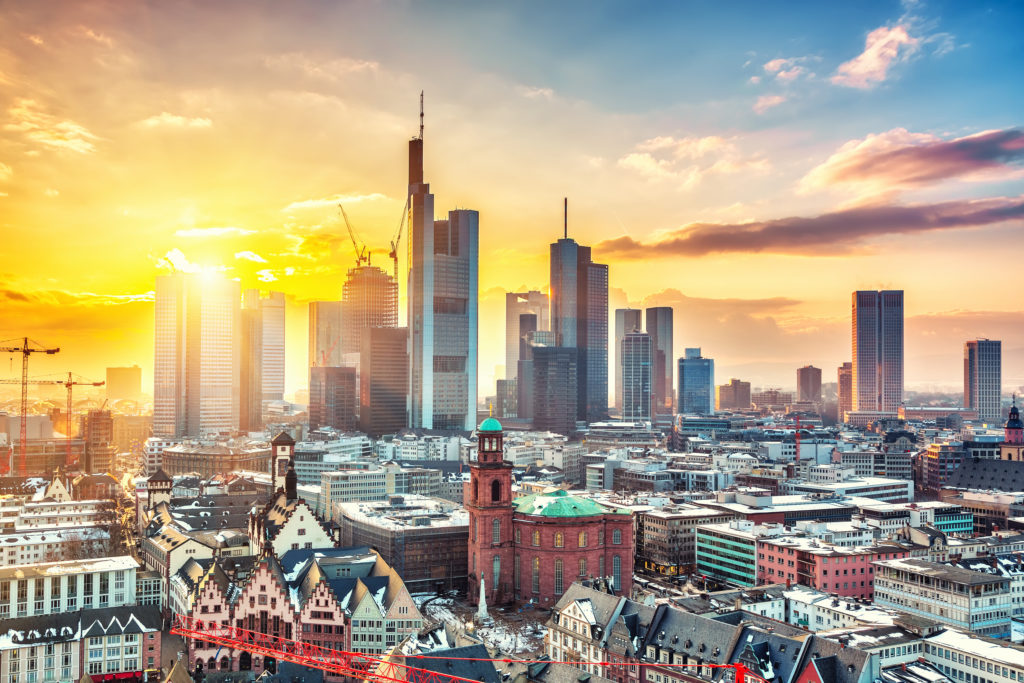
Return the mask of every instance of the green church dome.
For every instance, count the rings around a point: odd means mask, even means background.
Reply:
[[[488,417],[479,425],[478,431],[483,432],[502,432],[502,426],[498,420],[492,417]]]

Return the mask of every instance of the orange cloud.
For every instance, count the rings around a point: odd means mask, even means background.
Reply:
[[[897,25],[892,27],[881,27],[874,30],[866,37],[864,51],[856,57],[840,65],[831,80],[834,84],[853,88],[868,89],[884,81],[892,65],[907,60],[919,47],[919,39],[911,36],[905,26]]]

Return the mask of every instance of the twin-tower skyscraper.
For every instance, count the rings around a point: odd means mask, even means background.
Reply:
[[[476,426],[478,355],[479,213],[474,210],[458,209],[449,211],[447,220],[434,220],[434,196],[424,179],[423,100],[421,92],[420,134],[409,141],[408,327],[410,344],[409,401],[409,423],[412,428],[473,430]]]

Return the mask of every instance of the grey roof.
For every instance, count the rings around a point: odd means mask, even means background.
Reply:
[[[972,458],[964,460],[960,466],[950,476],[945,485],[946,488],[969,489],[981,489],[1008,492],[1024,491],[1024,463],[1017,461],[1011,461]]]
[[[146,605],[87,610],[81,612],[80,625],[82,637],[130,633],[141,633],[161,630],[162,622],[159,606]]]
[[[874,563],[878,566],[898,568],[916,574],[941,578],[957,583],[972,585],[984,584],[1009,580],[998,575],[966,569],[955,566],[951,566],[920,559],[901,559],[897,560],[886,560]]]
[[[463,647],[432,651],[428,658],[421,659],[414,655],[406,656],[406,665],[442,674],[446,674],[484,683],[501,683],[501,678],[494,664],[488,661],[479,661],[490,659],[491,655],[482,643]]]
[[[673,606],[663,604],[658,606],[645,640],[644,648],[653,646],[679,654],[702,659],[707,662],[716,663],[726,663],[730,653],[730,645],[736,630],[735,626],[683,611]]]
[[[870,666],[871,656],[868,652],[852,647],[846,647],[841,643],[817,636],[813,634],[807,638],[803,652],[803,656],[796,669],[797,673],[803,672],[812,660],[818,661],[822,659],[833,658],[833,663],[823,662],[819,665],[819,670],[824,666],[832,668],[833,678],[824,680],[830,680],[836,683],[857,683],[861,678],[862,672]]]

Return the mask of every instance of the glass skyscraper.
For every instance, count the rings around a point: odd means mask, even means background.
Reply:
[[[966,342],[964,348],[964,407],[977,410],[982,420],[997,420],[1001,418],[1001,341],[997,340],[980,339]]]
[[[653,359],[653,345],[651,335],[638,331],[632,331],[624,335],[620,343],[621,349],[622,366],[618,381],[622,388],[622,419],[629,421],[651,421],[653,416],[652,371],[654,366]]]
[[[903,290],[886,290],[882,291],[855,291],[852,296],[852,395],[854,411],[879,411],[896,413],[903,399],[904,360],[903,307]]]
[[[680,358],[678,362],[678,385],[679,389],[678,406],[678,413],[686,413],[710,415],[714,413],[714,359],[701,357],[701,348],[686,348],[684,357]]]

